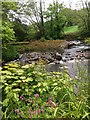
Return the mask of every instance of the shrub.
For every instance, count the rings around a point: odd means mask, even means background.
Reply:
[[[43,37],[41,37],[40,40],[42,42],[44,42],[46,39]]]
[[[36,65],[34,64],[22,66],[21,69],[18,64],[10,64],[5,66],[4,65],[2,72],[2,82],[3,102],[2,100],[3,108],[3,118],[12,118],[10,119],[17,118],[70,118],[70,120],[77,119],[75,120],[79,119],[80,120],[86,118],[89,120],[87,116],[88,116],[89,112],[88,114],[87,94],[86,92],[82,87],[82,91],[78,93],[77,91],[76,95],[74,91],[74,86],[76,86],[77,85],[79,81],[76,81],[70,78],[68,74],[65,72],[62,73],[58,72],[54,72],[50,73],[46,72],[44,66],[41,64]]]
[[[19,55],[15,46],[14,46],[8,45],[10,46],[4,47],[2,49],[2,59],[4,62],[8,62],[17,58]]]
[[[86,38],[85,41],[86,43],[90,45],[90,38]]]

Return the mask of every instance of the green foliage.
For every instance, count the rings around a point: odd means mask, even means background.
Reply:
[[[10,64],[3,67],[2,74],[2,82],[3,102],[2,100],[3,108],[3,118],[9,118],[13,119],[18,118],[69,118],[73,120],[75,119],[84,120],[84,118],[87,118],[89,120],[88,115],[89,115],[88,111],[87,96],[87,92],[82,87],[82,91],[80,91],[75,94],[74,90],[74,86],[75,86],[80,82],[78,81],[72,80],[66,72],[60,73],[61,72],[56,72],[50,73],[46,72],[44,67],[42,63],[37,64],[39,65],[32,64],[23,66],[20,68],[18,64]]]
[[[46,39],[43,37],[41,37],[40,40],[42,42],[44,42]]]
[[[2,4],[2,9],[0,11],[2,15],[2,27],[1,25],[2,33],[2,37],[3,45],[5,45],[9,42],[13,40],[15,40],[15,38],[14,33],[16,32],[14,32],[12,23],[10,21],[10,17],[12,20],[13,16],[12,12],[9,11],[11,10],[12,11],[16,11],[17,7],[17,3],[13,2],[9,2],[7,1],[5,2],[0,3]]]
[[[15,46],[8,45],[7,47],[3,47],[2,50],[2,59],[4,62],[8,62],[17,58],[19,55]]]
[[[24,41],[27,37],[29,31],[29,27],[27,25],[23,24],[22,23],[19,19],[15,19],[14,24],[15,38],[16,36],[17,41]]]
[[[90,2],[88,1],[82,1],[82,3],[81,3],[83,6],[83,8],[79,10],[78,11],[78,15],[80,19],[80,23],[79,24],[81,32],[81,36],[85,38],[86,37],[90,37]]]
[[[86,43],[90,45],[90,38],[86,38],[85,41]]]
[[[66,27],[64,28],[64,32],[65,34],[70,33],[78,32],[78,26],[69,26],[71,27]]]
[[[47,9],[47,13],[46,11],[45,13],[47,20],[45,24],[45,26],[46,32],[45,30],[46,34],[45,32],[46,38],[48,37],[49,38],[57,39],[62,38],[63,34],[63,29],[66,21],[66,17],[65,19],[64,15],[61,15],[62,10],[64,9],[63,5],[58,3],[59,2],[54,2],[52,5],[51,3]]]
[[[12,28],[9,27],[11,26],[6,25],[8,26],[2,26],[2,40],[4,44],[10,42],[10,41],[14,41],[15,39],[14,33],[15,33]]]
[[[61,13],[62,15],[66,17],[66,25],[67,27],[71,26],[78,25],[79,21],[80,20],[78,15],[77,14],[77,10],[74,10],[70,8],[66,8],[62,10]]]

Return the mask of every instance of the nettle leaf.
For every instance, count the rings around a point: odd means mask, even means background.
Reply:
[[[36,84],[35,86],[34,84],[33,88],[37,88]]]
[[[15,89],[13,89],[13,92],[20,92],[22,90],[18,88]]]
[[[1,72],[3,73],[1,74],[6,74],[10,72],[11,71],[6,70]]]
[[[33,74],[31,72],[27,74],[27,76],[31,76]]]
[[[8,86],[4,89],[7,94],[9,91],[9,86]]]
[[[42,90],[43,89],[39,88],[39,92],[42,92]]]
[[[16,86],[17,84],[18,83],[13,83],[12,86]]]
[[[1,76],[1,82],[4,83],[5,81],[5,76]]]
[[[18,83],[21,83],[23,81],[20,80],[18,80],[14,82]]]
[[[21,67],[23,68],[26,69],[24,68],[29,68],[31,66],[29,65],[25,65]]]
[[[59,83],[54,83],[53,86],[57,86],[58,84]]]
[[[5,66],[2,68],[4,68],[8,69],[9,67],[10,66]]]
[[[7,86],[9,84],[5,83],[3,84]]]
[[[9,99],[7,97],[3,102],[3,106],[8,106]]]
[[[39,87],[43,84],[40,83],[38,83],[37,86]]]
[[[12,76],[6,76],[6,78],[10,79]]]
[[[27,78],[25,76],[21,76],[20,79],[22,79],[22,80]]]
[[[12,64],[9,64],[9,66],[14,68],[18,68],[20,66],[16,63]]]
[[[22,81],[25,82],[32,82],[34,80],[32,79],[34,78],[30,77]]]
[[[16,101],[19,101],[19,95],[15,93],[14,92],[14,97]]]
[[[13,72],[16,72],[18,70],[15,68],[9,68],[7,69]]]
[[[13,79],[18,79],[18,76],[12,76]]]
[[[24,89],[26,90],[24,91],[28,93],[30,91],[28,89]]]
[[[45,82],[44,81],[43,86],[47,86],[49,84]]]
[[[21,75],[25,72],[21,69],[19,69],[16,71],[17,75]]]

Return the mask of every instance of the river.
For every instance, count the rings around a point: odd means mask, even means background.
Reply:
[[[70,44],[68,48],[64,50],[64,51],[61,56],[58,57],[61,57],[60,60],[57,60],[53,57],[55,53],[53,52],[41,53],[43,52],[34,52],[24,53],[20,55],[19,59],[18,59],[12,62],[19,62],[21,66],[25,64],[32,64],[30,63],[35,62],[39,60],[40,59],[44,59],[47,63],[45,64],[46,68],[47,71],[50,72],[57,72],[65,70],[67,70],[69,75],[73,78],[75,78],[76,75],[77,77],[77,73],[79,69],[83,70],[88,71],[89,74],[90,72],[90,46],[87,45],[78,40],[74,40],[76,41],[70,41]],[[59,55],[60,55],[59,51],[58,54]]]
[[[77,40],[71,42],[76,43],[69,48],[67,50],[66,48],[62,56],[62,60],[56,64],[57,63],[51,63],[46,66],[46,70],[49,71],[58,71],[58,72],[62,70],[63,69],[63,65],[65,70],[66,68],[69,74],[72,78],[76,78],[74,77],[77,76],[77,73],[79,69],[87,71],[85,70],[87,70],[89,74],[90,68],[89,70],[90,62],[90,46],[86,45],[83,43],[79,41],[75,41]]]

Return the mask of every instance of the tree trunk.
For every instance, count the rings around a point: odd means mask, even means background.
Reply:
[[[44,23],[43,16],[42,5],[42,1],[40,0],[40,20],[41,18],[40,30],[41,37],[44,37],[45,32],[44,29],[45,31],[44,27]]]

